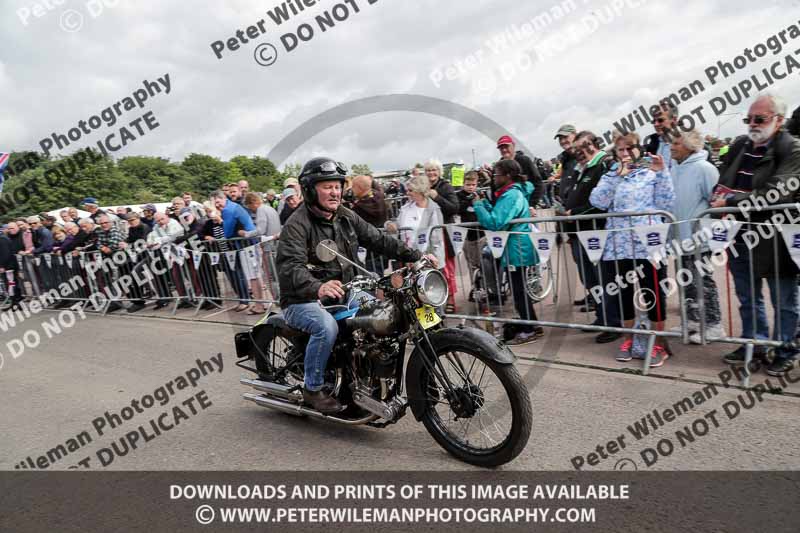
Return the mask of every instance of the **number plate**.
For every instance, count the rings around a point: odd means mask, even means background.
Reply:
[[[433,307],[427,305],[423,305],[425,306],[416,309],[416,315],[420,323],[424,329],[428,329],[440,323],[442,319],[437,315]]]

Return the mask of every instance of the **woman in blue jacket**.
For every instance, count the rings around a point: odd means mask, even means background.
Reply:
[[[478,221],[483,229],[491,231],[501,231],[516,232],[509,235],[501,262],[501,268],[507,267],[512,289],[515,308],[523,320],[537,320],[532,300],[527,294],[525,282],[527,268],[538,264],[538,258],[529,235],[531,231],[529,223],[511,223],[512,219],[529,218],[528,201],[531,189],[521,176],[521,166],[515,160],[501,160],[494,167],[494,206],[484,199],[474,199],[473,204]],[[519,327],[519,333],[507,344],[518,345],[533,342],[544,334],[542,327],[526,325]]]

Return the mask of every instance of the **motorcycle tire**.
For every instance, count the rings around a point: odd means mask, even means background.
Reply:
[[[527,444],[532,426],[532,408],[526,387],[516,367],[512,364],[500,363],[493,360],[482,348],[467,340],[450,337],[444,342],[438,342],[434,345],[438,358],[454,352],[470,355],[478,360],[497,377],[505,392],[510,406],[511,426],[508,435],[502,442],[488,450],[477,449],[462,441],[442,427],[441,417],[435,408],[442,398],[426,398],[428,404],[421,419],[422,423],[437,443],[452,455],[467,463],[483,467],[496,467],[510,462],[520,454]],[[423,368],[420,383],[425,384],[431,380],[427,370]],[[428,385],[423,385],[422,391],[429,391]]]

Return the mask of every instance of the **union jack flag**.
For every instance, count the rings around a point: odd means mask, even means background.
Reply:
[[[8,153],[0,152],[0,192],[2,192],[3,185],[4,179],[3,173],[7,166],[10,158],[10,154]]]

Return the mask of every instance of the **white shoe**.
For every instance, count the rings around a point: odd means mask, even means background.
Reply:
[[[705,331],[707,340],[711,340],[727,336],[724,329],[720,323],[716,325],[707,327]],[[694,344],[701,344],[701,337],[699,332],[695,332],[689,336],[689,341]]]

